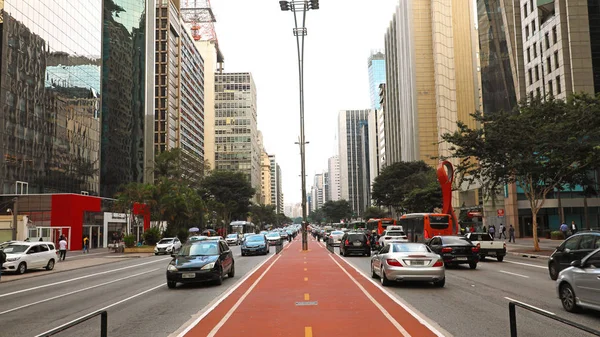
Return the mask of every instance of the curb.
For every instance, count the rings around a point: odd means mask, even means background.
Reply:
[[[549,256],[532,254],[524,253],[512,252],[508,252],[506,253],[515,256],[530,258],[536,258],[545,259],[549,259]]]

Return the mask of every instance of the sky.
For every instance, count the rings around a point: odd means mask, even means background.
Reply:
[[[347,0],[320,0],[320,10],[309,11],[306,24],[308,34],[305,38],[304,76],[305,98],[305,123],[306,155],[307,192],[310,192],[314,174],[327,171],[327,159],[337,153],[337,117],[340,110],[369,108],[368,58],[371,50],[384,48],[384,35],[391,20],[398,0],[379,0],[369,1]],[[270,154],[274,154],[282,170],[282,183],[285,204],[301,202],[300,159],[298,141],[300,131],[299,112],[298,72],[296,41],[292,31],[294,26],[293,13],[280,11],[278,0],[210,0],[217,21],[216,30],[220,47],[225,57],[224,72],[251,72],[257,87],[257,101],[258,128],[262,131],[266,150]]]

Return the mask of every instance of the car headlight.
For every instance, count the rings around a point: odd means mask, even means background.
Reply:
[[[7,262],[11,262],[16,261],[20,259],[20,257],[10,257],[6,259]]]
[[[166,250],[169,251],[171,251],[173,248],[173,246],[168,246]]]
[[[170,272],[177,272],[178,270],[176,266],[172,264],[169,264],[167,270]]]
[[[205,265],[200,269],[204,270],[208,270],[214,268],[215,264],[215,262],[211,262],[213,263],[209,263]]]

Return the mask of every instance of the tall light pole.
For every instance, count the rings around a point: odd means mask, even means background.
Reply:
[[[315,10],[319,8],[319,0],[297,0],[295,1],[279,1],[280,7],[282,11],[290,11],[293,13],[295,26],[293,33],[296,38],[297,42],[298,63],[299,75],[300,117],[300,141],[299,139],[301,161],[302,207],[302,251],[308,250],[307,231],[306,179],[305,168],[305,145],[306,145],[304,129],[304,99],[303,80],[304,42],[304,38],[307,34],[307,30],[305,26],[307,11],[311,9]],[[301,14],[301,25],[299,25],[298,14]]]

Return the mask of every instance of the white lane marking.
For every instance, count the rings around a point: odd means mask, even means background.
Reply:
[[[135,277],[159,270],[158,268],[152,270],[140,273],[117,279],[111,281],[96,285],[74,291],[62,294],[49,298],[17,307],[4,311],[0,312],[0,316],[1,315],[15,311],[35,305],[53,300],[78,293],[95,288],[103,286],[125,280],[131,278]]]
[[[206,337],[214,337],[220,329],[231,316],[243,301],[256,286],[261,280],[265,275],[278,260],[281,256],[280,254],[267,268],[257,279],[243,295],[239,299],[234,305],[219,322],[210,332]]]
[[[166,285],[166,283],[161,283],[161,284],[136,294],[114,303],[104,307],[93,312],[98,312],[103,311],[120,304],[140,296]],[[82,316],[64,324],[56,328],[61,328],[65,326],[69,325],[76,321],[82,317],[83,317],[90,314],[82,315]],[[36,336],[37,337],[43,336],[45,335],[53,329],[47,331]]]
[[[92,277],[106,274],[124,270],[134,268],[145,265],[159,262],[172,259],[173,258],[167,258],[143,263],[125,267],[114,269],[107,271],[91,274],[62,281],[52,283],[34,287],[20,290],[4,294],[0,294],[0,298],[17,294],[35,290],[53,286],[71,282]]]
[[[508,297],[503,297],[506,299],[510,301],[516,302],[522,304],[536,309],[551,315],[555,315],[555,313],[539,308],[521,301],[516,300]]]
[[[272,254],[266,259],[255,267],[248,273],[239,281],[231,287],[223,294],[207,309],[196,319],[190,324],[185,323],[188,327],[176,336],[178,337],[183,337],[211,312],[222,302],[234,292],[238,288],[250,277],[259,269],[276,255]]]
[[[370,295],[363,286],[348,273],[330,254],[329,256],[333,261],[352,281],[363,293],[367,297],[383,314],[396,328],[403,336],[408,337],[412,336],[389,314],[390,313]]]
[[[519,262],[511,261],[504,260],[504,262],[514,264],[526,266],[538,268],[543,269],[547,269],[547,267],[543,266],[542,266],[531,264]]]
[[[529,276],[524,275],[510,272],[502,270],[499,270],[499,272],[506,274],[507,274],[511,275],[525,278],[529,278]]]
[[[90,256],[95,255],[103,254],[107,255],[111,253],[92,253],[90,254],[84,254],[72,255],[68,258],[71,259],[77,258]]]
[[[445,337],[451,334],[445,334],[441,332],[430,324],[427,320],[419,315],[405,304],[403,303],[386,289],[382,287],[365,274],[352,264],[344,259],[342,258],[340,259],[344,262],[367,280],[377,287],[386,295],[405,310],[422,324],[434,333],[437,337]]]

